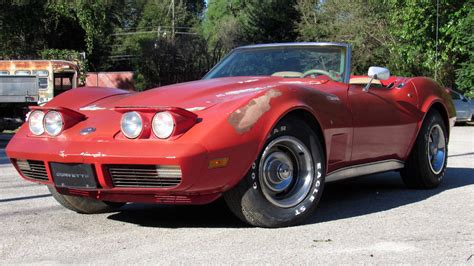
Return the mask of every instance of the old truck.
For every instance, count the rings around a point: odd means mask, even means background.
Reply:
[[[69,61],[55,60],[0,60],[0,131],[17,129],[24,121],[28,110],[28,106],[35,105],[42,105],[63,92],[78,86],[79,76],[79,70],[77,64]]]

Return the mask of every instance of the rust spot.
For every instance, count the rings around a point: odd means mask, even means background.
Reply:
[[[246,105],[238,109],[229,116],[228,121],[235,129],[237,133],[242,134],[249,131],[259,119],[261,117],[271,108],[270,104],[270,100],[281,95],[282,93],[274,89],[271,89],[263,95],[253,99]]]

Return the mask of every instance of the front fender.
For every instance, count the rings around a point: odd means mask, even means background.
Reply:
[[[348,130],[351,123],[350,113],[343,100],[333,94],[307,87],[286,85],[284,86],[276,86],[235,102],[230,102],[212,107],[201,114],[203,121],[184,135],[181,141],[198,139],[208,151],[209,160],[216,158],[229,158],[229,165],[223,168],[208,170],[203,179],[212,179],[222,185],[221,191],[227,190],[234,186],[243,178],[259,155],[272,131],[280,120],[292,111],[303,110],[311,114],[323,132],[323,141],[326,147],[330,149],[330,144],[327,138],[341,130]],[[342,91],[342,95],[346,95],[346,91]]]

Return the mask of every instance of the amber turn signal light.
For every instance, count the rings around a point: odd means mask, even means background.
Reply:
[[[214,159],[209,161],[209,169],[212,169],[226,167],[228,163],[229,159],[230,158],[226,157],[224,158],[220,158]]]

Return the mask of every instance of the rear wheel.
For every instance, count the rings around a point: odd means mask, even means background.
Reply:
[[[48,188],[52,195],[54,199],[58,202],[64,207],[70,210],[77,212],[77,213],[90,214],[104,213],[114,211],[123,206],[126,203],[121,203],[101,201],[84,197],[71,196],[58,193],[54,187],[48,185]]]
[[[324,156],[320,140],[311,128],[302,120],[297,117],[291,116],[278,123],[266,143],[262,152],[247,174],[237,186],[223,195],[231,211],[243,221],[255,226],[268,227],[281,227],[295,225],[300,223],[311,214],[316,207],[321,197],[324,185]]]
[[[437,187],[441,182],[445,174],[447,162],[448,142],[448,135],[445,124],[439,112],[435,110],[431,110],[427,115],[418,136],[415,144],[404,169],[402,169],[401,174],[403,181],[408,187],[425,189]]]

